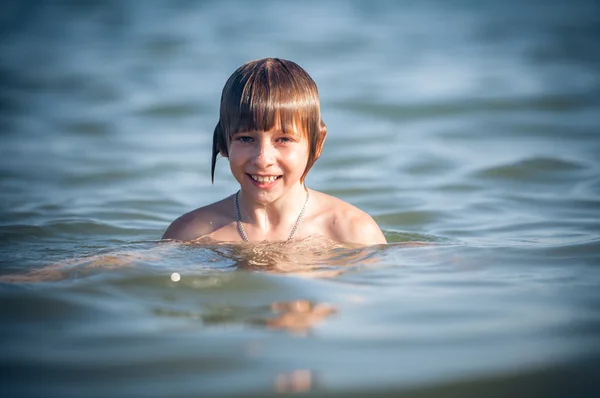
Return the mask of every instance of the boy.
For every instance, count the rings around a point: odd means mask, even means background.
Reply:
[[[317,191],[307,189],[304,180],[309,170],[321,154],[326,135],[326,127],[321,118],[317,86],[307,72],[294,62],[275,58],[266,58],[246,63],[236,70],[227,81],[222,93],[220,108],[220,118],[213,135],[212,165],[211,175],[213,180],[216,160],[219,154],[229,160],[231,172],[240,185],[239,192],[220,201],[192,211],[180,217],[171,224],[163,235],[163,239],[192,240],[202,237],[231,242],[287,241],[315,236],[320,236],[340,242],[366,245],[387,243],[383,234],[373,219],[363,211],[339,199]]]

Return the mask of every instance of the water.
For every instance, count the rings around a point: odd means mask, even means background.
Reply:
[[[600,103],[600,9],[595,1],[384,1],[278,2],[265,1],[5,2],[0,13],[0,129],[0,276],[0,372],[2,396],[125,396],[129,397],[260,396],[303,390],[319,396],[592,396],[598,393],[597,368],[600,358],[600,139],[598,135]],[[245,61],[266,56],[289,58],[306,68],[320,86],[324,118],[329,130],[324,153],[307,178],[308,186],[337,196],[364,209],[378,221],[391,244],[364,248],[334,246],[311,240],[290,246],[158,243],[166,226],[180,214],[233,193],[237,188],[224,159],[218,162],[215,186],[210,186],[210,145],[221,87],[234,69]]]

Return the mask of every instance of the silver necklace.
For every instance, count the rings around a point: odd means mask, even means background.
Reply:
[[[243,241],[247,242],[249,241],[244,229],[241,219],[241,215],[238,202],[238,198],[240,191],[238,191],[234,198],[234,202],[235,210],[237,218],[237,229],[239,234],[243,240]],[[295,234],[301,221],[307,205],[310,195],[308,189],[306,189],[306,199],[297,219],[286,242],[291,240]]]

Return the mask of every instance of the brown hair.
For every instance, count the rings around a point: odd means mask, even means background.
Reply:
[[[226,82],[222,92],[220,107],[220,117],[213,134],[211,177],[213,184],[216,160],[219,152],[228,157],[228,145],[233,134],[242,131],[268,131],[273,128],[281,129],[285,133],[292,133],[295,127],[308,139],[309,153],[306,168],[301,178],[303,182],[308,172],[320,155],[326,134],[326,127],[321,118],[319,97],[316,84],[306,71],[294,62],[276,58],[265,58],[246,63],[237,69]]]

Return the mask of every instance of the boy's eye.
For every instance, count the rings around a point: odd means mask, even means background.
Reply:
[[[249,136],[240,136],[236,137],[236,140],[242,143],[249,143],[253,142],[253,138]]]
[[[294,141],[289,137],[284,137],[286,136],[278,138],[278,141],[285,143],[288,143]]]

